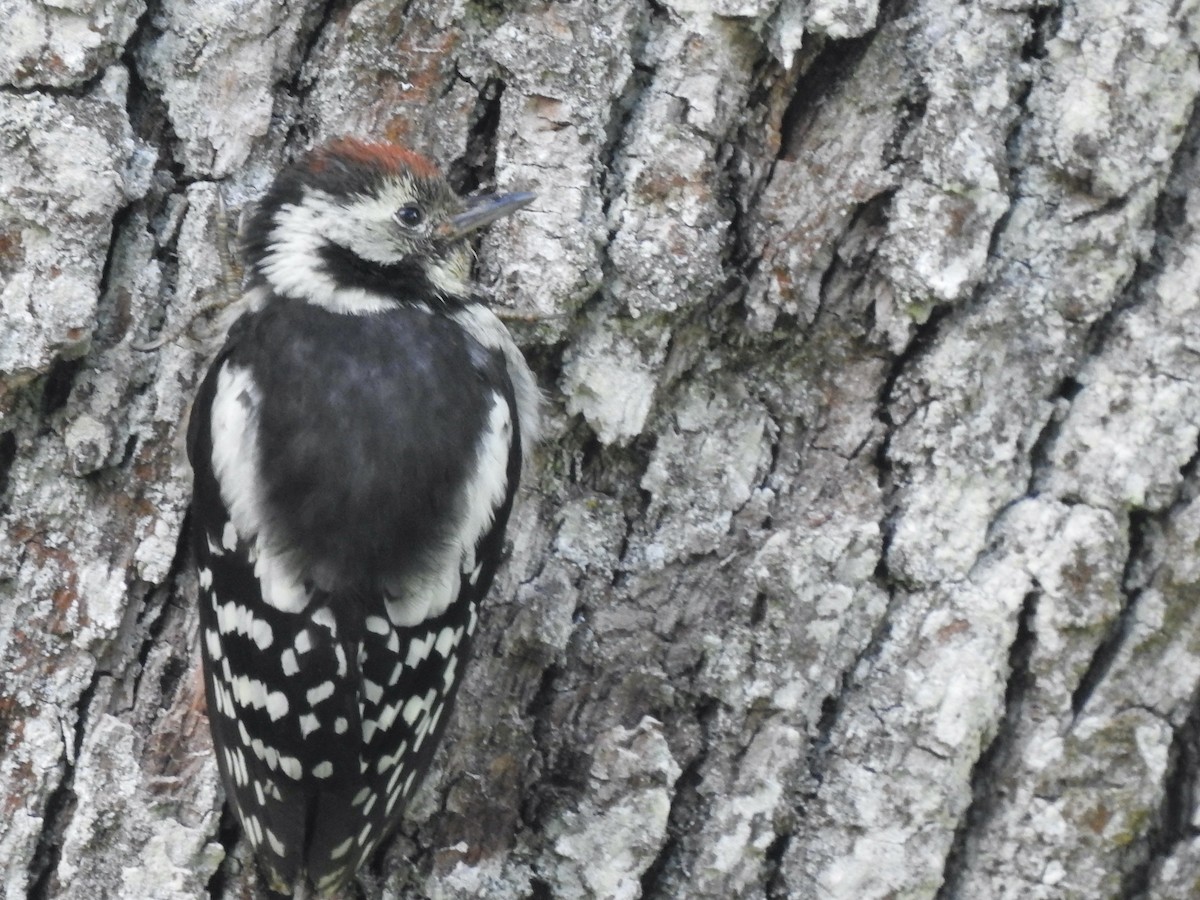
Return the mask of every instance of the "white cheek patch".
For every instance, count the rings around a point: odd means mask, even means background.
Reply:
[[[391,177],[380,186],[378,195],[364,195],[356,198],[329,217],[325,233],[328,238],[352,250],[365,260],[386,265],[401,261],[397,240],[397,229],[401,228],[394,220],[395,211],[417,200],[417,192],[412,180],[407,177]],[[427,236],[427,225],[421,225],[410,232],[413,238],[418,239]]]
[[[314,303],[335,312],[361,314],[383,311],[395,307],[395,302],[384,295],[358,288],[341,287],[323,270],[319,250],[332,237],[358,227],[358,217],[349,209],[337,203],[321,192],[309,191],[302,203],[283,205],[275,215],[275,225],[268,242],[268,248],[260,265],[262,273],[277,292],[290,298]]]
[[[345,248],[363,260],[384,265],[398,264],[406,257],[405,237],[418,241],[429,238],[430,222],[423,223],[407,234],[394,220],[395,212],[416,199],[418,191],[410,178],[391,178],[379,188],[379,195],[364,194],[343,200],[321,191],[307,189],[300,204],[283,204],[274,215],[273,226],[260,268],[274,290],[290,298],[310,302],[338,313],[363,314],[382,311],[396,306],[396,298],[365,289],[341,286],[322,267],[320,250],[332,243]],[[465,243],[427,267],[426,274],[436,291],[446,295],[463,296],[469,293],[472,253]]]
[[[397,627],[410,627],[444,612],[458,596],[463,577],[476,568],[476,545],[493,525],[497,511],[503,503],[508,491],[508,462],[512,447],[512,418],[508,403],[500,393],[493,393],[487,426],[480,438],[472,479],[465,485],[461,498],[461,516],[454,536],[434,558],[428,569],[401,586],[396,599],[388,599],[387,606],[389,618]]]

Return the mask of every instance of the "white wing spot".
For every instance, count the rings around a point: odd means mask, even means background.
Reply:
[[[404,663],[408,666],[414,668],[422,661],[427,658],[432,647],[435,637],[434,633],[430,631],[423,640],[412,640],[409,645],[407,657]]]
[[[218,661],[222,659],[222,648],[218,633],[212,629],[205,629],[205,638],[208,651],[211,660]]]
[[[353,836],[351,836],[332,850],[330,860],[337,860],[344,856],[350,849],[353,843]]]
[[[228,715],[225,710],[220,684],[214,684],[212,693],[214,704],[218,712],[222,714]]]
[[[447,626],[442,629],[438,635],[435,647],[436,652],[443,657],[447,657],[455,644],[455,637],[454,630]]]
[[[346,866],[344,866],[332,871],[321,879],[318,884],[319,890],[324,891],[338,882],[342,877],[345,871]]]
[[[332,695],[334,691],[334,685],[332,681],[326,681],[307,691],[306,697],[310,705],[315,706]]]
[[[398,756],[383,754],[379,759],[376,765],[376,770],[378,774],[382,775],[392,766],[398,761]]]
[[[269,623],[264,619],[255,617],[253,610],[229,600],[225,604],[214,605],[218,629],[222,634],[237,633],[246,636],[252,640],[262,649],[267,649],[273,642],[273,631]]]
[[[400,703],[389,705],[383,709],[378,720],[379,728],[386,731],[391,727],[399,713]]]
[[[248,767],[242,750],[240,748],[235,750],[235,757],[238,771],[237,782],[240,787],[246,787],[249,783]]]
[[[244,829],[253,846],[258,847],[262,840],[261,826],[256,816],[251,814],[244,816]]]
[[[432,721],[431,716],[425,715],[417,727],[415,733],[415,739],[413,747],[414,752],[418,751],[429,731]]]
[[[282,772],[289,777],[295,780],[299,780],[302,775],[302,768],[299,760],[294,757],[287,757],[281,756],[279,759],[279,766]]]
[[[437,690],[432,688],[422,697],[413,696],[406,702],[401,715],[410,726],[424,715],[424,720],[418,728],[418,742],[428,725],[428,713],[436,699],[438,694]]]
[[[362,683],[365,696],[370,703],[377,704],[381,700],[383,692],[382,686],[370,680],[364,678]]]
[[[250,816],[251,822],[255,835],[254,840],[255,846],[259,846],[263,843],[264,837],[263,828],[260,821],[257,816]]]
[[[329,607],[322,607],[313,613],[310,620],[315,624],[323,626],[329,631],[331,636],[336,637],[337,633],[337,626],[336,619]]]
[[[390,793],[395,789],[400,777],[405,771],[405,765],[397,765],[387,785],[387,789]],[[402,759],[407,749],[407,741],[401,743],[395,754],[394,758],[398,760]]]
[[[207,589],[211,588],[213,581],[213,571],[209,568],[205,567],[198,570],[198,579],[202,588]]]
[[[312,771],[314,776],[322,779],[330,777],[333,772],[333,767],[331,762],[327,761],[323,761],[315,766]]]
[[[390,623],[382,617],[378,616],[368,616],[365,621],[365,626],[369,632],[383,636],[387,636],[392,630]]]
[[[265,832],[267,838],[273,852],[277,855],[281,857],[285,856],[285,848],[283,844],[271,830],[268,826]]]
[[[342,734],[346,732],[348,728],[348,720],[344,717],[336,717],[334,725],[335,734]]]
[[[256,680],[252,680],[247,676],[238,676],[232,683],[233,692],[236,702],[240,705],[261,708],[265,705],[266,689],[263,683]]]
[[[282,670],[285,676],[293,676],[299,672],[299,668],[295,651],[290,648],[282,653],[280,657]]]
[[[403,707],[402,716],[407,724],[411,726],[424,709],[424,706],[421,698],[415,696],[410,698]]]
[[[232,693],[229,689],[222,685],[218,685],[219,690],[224,701],[224,711],[228,717],[234,718],[237,715]]]
[[[236,550],[238,538],[237,530],[232,521],[230,521],[225,524],[222,535],[222,546],[227,550],[232,551]]]
[[[307,738],[309,734],[316,730],[321,726],[318,717],[314,714],[308,713],[301,716],[299,719],[302,737]]]
[[[311,636],[307,629],[303,629],[297,634],[293,642],[293,645],[297,654],[302,654],[309,651],[312,646]]]
[[[288,714],[289,708],[289,704],[286,695],[281,692],[271,692],[268,696],[266,702],[266,709],[272,721],[276,721]]]
[[[268,648],[273,644],[273,631],[269,623],[265,620],[260,618],[255,618],[252,624],[250,637],[262,651]]]
[[[432,731],[436,729],[442,714],[445,708],[445,703],[436,705],[429,719],[429,730]]]

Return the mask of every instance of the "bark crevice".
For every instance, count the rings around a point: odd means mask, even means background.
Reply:
[[[993,814],[999,793],[1004,791],[1003,775],[1015,749],[1023,708],[1035,680],[1030,664],[1037,640],[1034,624],[1037,614],[1040,590],[1036,589],[1026,594],[1018,614],[1016,634],[1008,653],[1008,674],[1004,695],[1004,710],[993,735],[981,752],[972,769],[970,780],[971,800],[961,816],[945,860],[941,883],[936,896],[937,900],[950,900],[962,896],[962,882],[971,863],[972,843],[980,840]]]

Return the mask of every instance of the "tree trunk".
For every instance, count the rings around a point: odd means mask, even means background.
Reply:
[[[1200,882],[1200,307],[1200,135],[1197,1],[671,0],[501,4],[484,0],[148,0],[5,1],[0,100],[0,861],[6,898],[249,898],[256,878],[218,785],[198,674],[194,579],[185,550],[190,477],[180,446],[190,397],[221,335],[223,204],[235,222],[286,159],[344,132],[398,140],[441,161],[457,188],[531,189],[540,200],[483,240],[479,267],[542,382],[548,423],[510,531],[512,552],[483,617],[478,650],[433,773],[361,893],[370,898],[911,898],[1188,897]]]

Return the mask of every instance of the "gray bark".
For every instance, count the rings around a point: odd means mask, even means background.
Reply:
[[[0,870],[6,899],[247,897],[255,877],[223,803],[204,716],[184,518],[191,482],[179,445],[189,400],[213,346],[223,291],[218,196],[236,217],[296,151],[345,132],[399,140],[441,161],[458,186],[535,189],[539,202],[486,237],[479,266],[542,381],[548,422],[511,530],[512,554],[484,615],[477,654],[433,774],[364,891],[366,897],[766,898],[1184,897],[1200,882],[1200,474],[1200,135],[1197,1],[671,0],[504,4],[463,0],[147,0],[0,1],[0,626]]]

